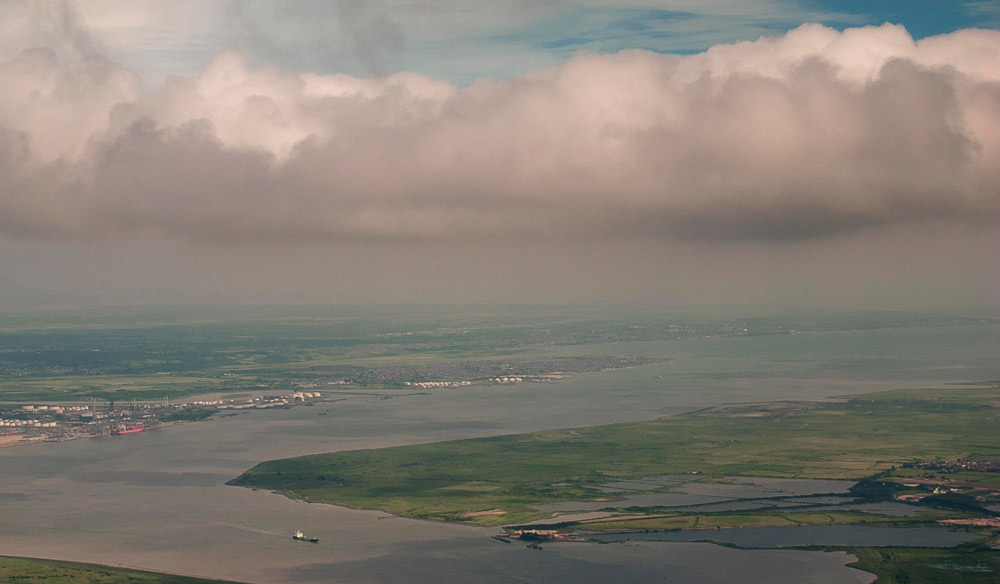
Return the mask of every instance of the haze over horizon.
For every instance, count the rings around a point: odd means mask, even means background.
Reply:
[[[919,2],[902,12],[891,2],[782,1],[542,2],[518,6],[489,2],[305,2],[286,7],[264,1],[158,2],[0,2],[0,310],[21,306],[183,303],[595,303],[661,305],[741,303],[995,312],[1000,300],[1000,6],[990,2]]]

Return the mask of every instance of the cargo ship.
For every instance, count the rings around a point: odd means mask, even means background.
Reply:
[[[318,542],[318,538],[310,537],[305,536],[300,530],[296,530],[296,531],[292,537],[295,540],[316,543]]]
[[[121,435],[141,432],[145,430],[144,425],[141,421],[133,425],[123,425],[112,429],[111,432],[112,435]]]

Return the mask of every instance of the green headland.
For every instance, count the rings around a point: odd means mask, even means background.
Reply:
[[[971,501],[992,500],[1000,486],[1000,472],[926,470],[906,467],[922,461],[1000,461],[1000,388],[994,385],[957,387],[944,390],[900,390],[857,396],[834,402],[761,404],[714,408],[655,420],[390,448],[328,453],[260,463],[229,484],[272,490],[310,501],[381,510],[419,518],[482,524],[509,524],[553,516],[531,509],[543,503],[601,499],[592,487],[611,481],[665,475],[695,474],[701,481],[722,481],[729,477],[765,477],[851,479],[869,478],[884,490],[871,496],[884,498],[927,489],[929,483],[908,487],[931,476],[966,486],[951,494]]]
[[[847,551],[859,559],[853,566],[877,575],[877,584],[948,582],[960,584],[993,583],[1000,570],[1000,524],[994,511],[1000,498],[1000,384],[941,389],[888,391],[817,403],[775,403],[719,407],[655,420],[400,447],[330,453],[260,463],[229,484],[273,490],[305,501],[374,509],[417,518],[483,525],[503,525],[509,535],[531,541],[584,539],[599,533],[686,530],[798,525],[943,526],[970,532],[968,541],[954,548],[809,546],[803,548]],[[915,507],[911,514],[894,514],[852,509],[786,509],[777,504],[750,510],[710,511],[645,508],[595,490],[593,486],[660,475],[689,475],[691,481],[725,483],[742,476],[857,480],[848,494],[860,503],[905,502]],[[569,501],[603,502],[601,517],[575,518],[537,510],[540,505]]]

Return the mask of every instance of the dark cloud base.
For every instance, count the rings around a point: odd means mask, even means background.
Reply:
[[[0,187],[0,232],[9,237],[89,240],[171,238],[208,243],[271,241],[412,241],[645,239],[786,242],[845,237],[900,225],[942,223],[969,228],[996,228],[1000,207],[1000,31],[965,31],[914,43],[902,28],[890,26],[836,32],[813,24],[772,39],[726,46],[682,58],[632,50],[610,55],[581,54],[552,69],[502,83],[482,82],[465,89],[412,74],[370,78],[287,74],[270,67],[252,68],[239,52],[223,53],[197,79],[174,79],[154,94],[143,94],[134,74],[97,56],[67,63],[44,51],[29,51],[0,67]]]

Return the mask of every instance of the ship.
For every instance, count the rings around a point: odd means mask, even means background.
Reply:
[[[139,422],[133,425],[122,425],[112,429],[111,432],[112,435],[121,435],[142,432],[145,428],[143,422]]]
[[[297,530],[292,537],[293,540],[304,541],[309,542],[316,543],[318,542],[318,538],[311,537],[305,536],[301,530]]]

